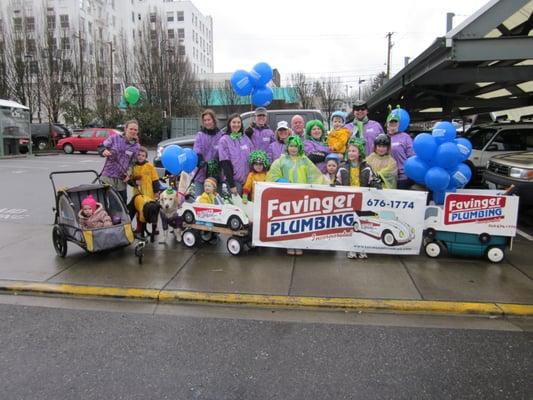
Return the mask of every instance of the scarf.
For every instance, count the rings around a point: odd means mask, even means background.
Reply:
[[[367,116],[366,116],[361,120],[356,119],[355,121],[357,128],[357,132],[356,136],[360,138],[363,138],[364,136],[364,125],[366,125],[367,124],[369,120]]]
[[[242,136],[242,132],[233,132],[230,134],[230,138],[233,140],[237,140],[241,138]]]

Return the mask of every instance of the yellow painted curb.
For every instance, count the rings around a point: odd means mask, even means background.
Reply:
[[[533,316],[533,305],[519,304],[440,301],[412,300],[392,300],[295,296],[246,294],[228,293],[217,293],[190,291],[108,287],[14,281],[0,281],[0,291],[7,291],[15,294],[20,293],[53,294],[61,295],[127,298],[166,302],[175,301],[185,301],[230,304],[241,304],[261,306],[310,307],[321,308],[336,308],[371,311],[381,311],[458,314],[487,315]]]

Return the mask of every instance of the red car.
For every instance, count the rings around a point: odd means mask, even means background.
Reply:
[[[105,139],[111,135],[120,134],[120,131],[110,128],[88,128],[79,133],[63,139],[59,140],[56,146],[57,149],[62,150],[67,154],[71,154],[75,151],[78,151],[83,154],[87,153],[89,151],[99,151]]]

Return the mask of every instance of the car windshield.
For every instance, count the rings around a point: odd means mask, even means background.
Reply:
[[[390,211],[382,211],[380,212],[379,213],[379,218],[382,220],[393,220],[395,219],[395,215],[394,212]]]
[[[489,128],[474,128],[468,132],[466,136],[470,141],[474,150],[482,150],[495,133],[497,129]]]

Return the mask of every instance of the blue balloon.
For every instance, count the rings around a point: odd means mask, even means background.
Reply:
[[[273,92],[271,88],[270,87],[262,86],[263,87],[258,87],[253,89],[252,96],[251,95],[252,103],[256,106],[260,106],[265,107],[270,104],[273,98]]]
[[[280,183],[289,183],[289,181],[285,178],[280,178],[275,182]]]
[[[406,175],[417,183],[421,184],[425,184],[425,180],[424,180],[426,173],[429,169],[429,165],[423,160],[418,156],[412,156],[405,161],[404,167],[404,171]]]
[[[429,163],[433,160],[435,153],[437,149],[437,144],[434,137],[428,133],[421,133],[415,137],[413,143],[413,147],[416,154],[419,158]]]
[[[448,186],[450,182],[450,174],[444,169],[440,167],[431,167],[426,173],[424,181],[426,186],[433,191],[444,191]]]
[[[455,184],[456,187],[461,188],[465,186],[472,178],[472,172],[469,166],[465,163],[461,163],[450,173],[451,179]]]
[[[254,87],[258,88],[259,87],[264,86],[273,78],[273,73],[272,69],[269,64],[264,62],[260,62],[254,66],[250,72],[250,75],[254,83]]]
[[[436,124],[432,130],[432,134],[435,138],[438,144],[455,140],[456,134],[456,130],[453,124],[447,121],[441,121]]]
[[[472,145],[470,141],[468,139],[460,137],[460,138],[455,139],[455,142],[461,154],[461,161],[465,161],[466,160],[470,157],[472,150]]]
[[[434,156],[434,165],[449,170],[455,169],[457,165],[461,162],[461,154],[455,142],[445,142],[438,146]]]
[[[190,173],[197,167],[198,161],[198,157],[196,153],[191,149],[189,148],[185,148],[183,152],[185,160],[182,164],[182,168],[184,172]]]
[[[237,70],[232,74],[230,81],[232,87],[235,93],[241,96],[247,96],[252,92],[253,88],[253,83],[249,73],[243,70]]]
[[[174,175],[178,175],[182,170],[182,165],[179,158],[183,155],[183,150],[180,146],[176,145],[170,145],[165,148],[161,156],[161,161],[165,169]]]
[[[410,116],[408,112],[404,109],[400,108],[396,108],[391,111],[391,115],[396,115],[399,119],[399,123],[398,132],[405,132],[407,129],[410,123]]]
[[[434,202],[436,205],[440,205],[444,204],[445,197],[446,193],[446,191],[433,191],[432,193],[432,197]]]

